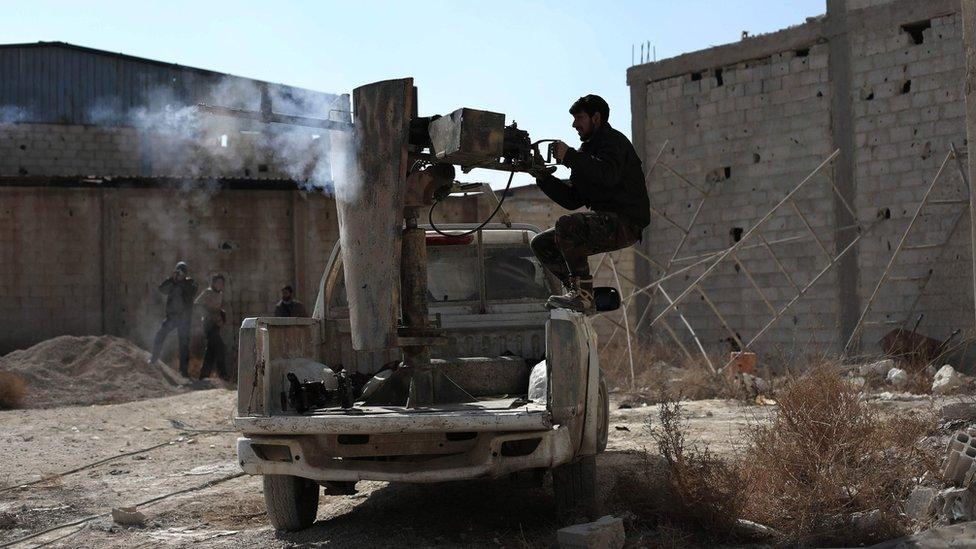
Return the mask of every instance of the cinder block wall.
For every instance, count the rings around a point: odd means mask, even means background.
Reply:
[[[965,66],[960,13],[956,12],[924,20],[931,26],[919,31],[920,37],[914,37],[896,24],[869,29],[852,36],[852,78],[856,156],[857,210],[861,219],[873,220],[890,214],[891,220],[882,222],[860,243],[860,293],[862,304],[868,299],[925,192],[944,161],[951,143],[965,155],[966,128],[963,89]],[[972,284],[969,219],[966,203],[936,203],[969,199],[966,188],[954,161],[949,162],[930,198],[933,204],[922,210],[914,229],[891,271],[890,280],[881,288],[864,330],[864,344],[873,344],[886,332],[907,322],[909,330],[922,314],[919,332],[944,339],[956,328],[972,330]]]
[[[16,123],[0,125],[0,176],[146,176],[202,178],[292,179],[306,168],[302,165],[285,165],[282,159],[276,157],[275,150],[260,141],[260,135],[229,131],[225,134],[217,127],[191,136],[169,132],[151,132],[130,127],[54,124]],[[320,159],[311,149],[308,158]]]
[[[923,194],[952,144],[964,150],[963,57],[958,1],[829,1],[827,15],[785,30],[629,69],[636,146],[648,166],[660,151],[661,160],[709,195],[670,272],[690,263],[691,259],[730,246],[836,148],[842,154],[798,193],[796,203],[819,238],[776,244],[777,240],[807,235],[804,222],[787,203],[761,231],[799,288],[807,284],[858,236],[843,200],[851,205],[866,234],[758,341],[757,351],[839,351],[845,343]],[[969,280],[968,219],[953,223],[963,204],[931,205],[920,218],[908,245],[934,245],[903,252],[866,321],[860,351],[877,352],[876,340],[888,330],[925,313],[920,332],[940,338],[972,321],[972,299]],[[683,236],[677,225],[688,227],[702,198],[697,190],[661,165],[647,177],[653,206],[658,210],[647,233],[647,253],[666,267]],[[742,268],[727,259],[705,281],[702,288],[733,330],[748,342],[773,316]],[[738,256],[776,311],[797,293],[765,249],[747,246]],[[728,331],[702,296],[694,292],[679,308],[708,349],[728,349]],[[941,202],[966,196],[955,165],[950,162],[933,197]],[[682,292],[703,270],[699,267],[663,285],[672,297]],[[638,279],[646,283],[663,276],[664,268],[635,264]],[[673,313],[664,317],[690,343],[691,337]],[[665,305],[659,297],[649,303],[655,314]]]
[[[147,348],[164,314],[164,297],[155,289],[179,260],[187,261],[202,290],[212,274],[226,275],[225,307],[229,318],[223,334],[229,346],[236,346],[236,331],[243,317],[272,313],[281,285],[293,284],[301,300],[313,304],[319,277],[338,236],[334,202],[324,195],[288,190],[207,190],[199,188],[80,188],[32,186],[0,187],[0,264],[0,309],[0,353],[28,346],[56,335],[113,334],[127,337]]]

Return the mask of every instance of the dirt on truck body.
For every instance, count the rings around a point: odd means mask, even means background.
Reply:
[[[281,530],[303,529],[313,523],[321,485],[327,494],[350,493],[359,479],[421,483],[498,477],[527,471],[539,478],[551,470],[558,508],[567,513],[591,511],[595,489],[595,455],[606,446],[608,418],[607,394],[599,372],[595,333],[587,316],[563,309],[548,311],[543,304],[556,285],[536,260],[527,244],[538,230],[528,226],[491,226],[471,236],[445,236],[427,231],[430,315],[447,337],[432,348],[432,364],[469,396],[465,402],[415,407],[370,404],[371,396],[393,382],[400,359],[398,350],[356,351],[352,348],[341,256],[337,247],[322,278],[314,315],[310,318],[249,318],[241,327],[237,427],[244,433],[237,443],[239,462],[246,473],[263,476],[270,521]],[[303,409],[311,393],[337,396],[331,405]],[[349,391],[355,391],[349,402],[341,401]]]

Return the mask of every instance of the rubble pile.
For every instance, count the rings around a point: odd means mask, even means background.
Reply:
[[[918,480],[919,484],[913,489],[904,505],[905,513],[920,525],[943,525],[976,520],[976,439],[970,430],[958,430],[950,437],[945,449],[945,455],[938,476],[928,473]],[[959,407],[970,420],[976,415],[976,407],[969,403],[955,403],[944,408],[942,415],[951,425],[951,419],[946,415],[959,416]]]
[[[874,389],[886,387],[897,392],[927,393],[928,380],[931,379],[931,394],[936,395],[959,394],[972,387],[976,380],[958,371],[950,363],[937,368],[932,365],[927,366],[922,373],[904,365],[899,365],[892,357],[873,362],[853,366],[847,376],[848,380],[859,389],[863,389],[867,386]],[[924,388],[917,382],[919,378],[924,380]],[[916,383],[912,384],[914,376]]]
[[[112,336],[60,336],[40,343],[26,350],[14,351],[0,358],[0,370],[14,373],[26,380],[30,397],[23,405],[30,408],[47,408],[64,406],[118,403],[172,395],[184,391],[182,378],[160,363],[148,364],[149,353],[128,340]]]

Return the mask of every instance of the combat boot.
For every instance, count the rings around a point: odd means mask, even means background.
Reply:
[[[569,282],[569,290],[566,294],[555,296],[551,296],[548,300],[546,306],[551,309],[560,308],[568,309],[586,314],[593,314],[595,310],[593,287],[593,282],[592,278],[583,279],[579,277],[570,277]]]

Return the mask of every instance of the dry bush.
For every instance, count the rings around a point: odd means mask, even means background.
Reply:
[[[638,470],[618,476],[611,504],[635,514],[642,526],[655,528],[658,534],[654,546],[686,546],[733,539],[736,520],[740,515],[743,501],[738,472],[733,466],[711,454],[706,446],[691,445],[686,438],[681,416],[681,405],[676,401],[667,401],[661,404],[657,423],[650,417],[645,427],[657,445],[660,458],[656,463],[650,452],[645,451]]]
[[[839,375],[840,365],[827,363],[813,367],[807,375],[794,379],[776,394],[780,407],[770,421],[756,425],[747,433],[744,447],[734,460],[722,460],[706,448],[689,443],[678,402],[664,400],[657,417],[649,419],[647,429],[657,444],[657,452],[644,451],[639,467],[619,475],[610,503],[618,511],[630,511],[638,517],[638,524],[651,534],[653,545],[673,546],[706,545],[734,541],[744,533],[736,525],[737,519],[746,519],[775,529],[775,543],[790,546],[842,543],[846,545],[877,542],[905,534],[909,525],[900,507],[919,476],[938,467],[938,450],[920,445],[920,440],[938,429],[934,414],[881,414],[871,409],[856,389]]]
[[[0,409],[12,409],[19,408],[22,404],[27,395],[27,385],[23,378],[10,372],[0,372]]]
[[[917,478],[935,462],[917,447],[918,440],[935,429],[934,418],[908,415],[882,417],[868,407],[857,390],[829,367],[817,367],[778,393],[779,410],[770,423],[758,425],[751,431],[741,467],[742,483],[746,488],[744,517],[779,530],[782,543],[792,545],[843,543],[854,544],[889,539],[905,532],[907,525],[898,508]],[[857,521],[855,513],[873,513],[873,519]]]
[[[672,501],[671,517],[675,522],[691,524],[704,529],[726,532],[731,530],[740,513],[741,501],[737,471],[728,464],[711,454],[707,446],[689,445],[685,437],[681,417],[681,408],[678,402],[661,403],[659,417],[660,426],[649,422],[648,431],[657,444],[660,453],[668,466],[667,487],[673,497]]]

